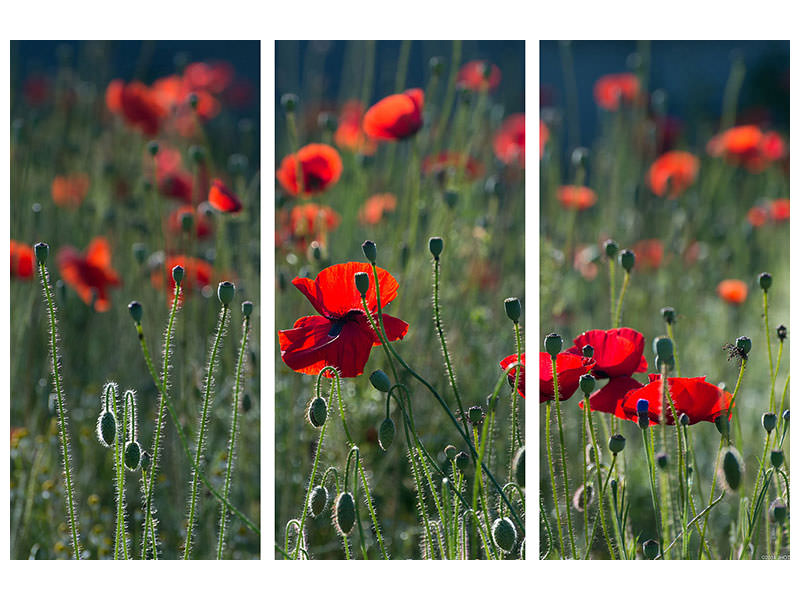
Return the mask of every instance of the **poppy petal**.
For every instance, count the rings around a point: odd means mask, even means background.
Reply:
[[[221,212],[232,213],[237,213],[241,211],[242,205],[236,195],[228,188],[224,184],[220,179],[214,179],[209,192],[208,200],[212,207]]]
[[[389,341],[395,341],[403,338],[406,334],[409,328],[409,324],[402,320],[388,315],[382,315],[383,328]],[[374,345],[380,345],[380,341],[376,341]]]

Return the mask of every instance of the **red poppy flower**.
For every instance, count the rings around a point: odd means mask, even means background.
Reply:
[[[336,367],[341,377],[354,377],[362,374],[372,347],[382,343],[371,328],[362,307],[360,294],[355,286],[354,277],[357,272],[366,272],[370,279],[370,285],[366,298],[368,309],[377,321],[377,304],[374,279],[371,265],[367,263],[350,262],[331,266],[321,271],[313,281],[307,278],[294,278],[293,283],[308,299],[319,315],[302,317],[295,322],[292,329],[279,331],[281,354],[284,363],[295,371],[312,375],[317,374],[326,366]],[[387,271],[378,268],[382,308],[397,296],[398,283]],[[410,326],[402,320],[383,314],[383,325],[389,342],[402,339]]]
[[[547,143],[550,137],[550,133],[548,128],[544,122],[540,120],[540,131],[539,135],[540,151],[540,158],[543,156],[544,150]]]
[[[664,250],[662,242],[657,239],[642,240],[634,244],[633,248],[636,258],[637,267],[647,270],[657,269],[662,263],[664,255]]]
[[[491,91],[498,87],[501,80],[501,70],[495,65],[483,60],[475,60],[466,63],[460,69],[457,76],[457,82],[467,88],[476,91]]]
[[[742,125],[724,131],[711,138],[707,145],[707,150],[710,155],[717,157],[722,157],[733,164],[743,166],[753,172],[761,172],[769,163],[782,159],[785,154],[785,144],[779,135],[774,132],[763,132],[757,127],[753,125]]]
[[[386,140],[402,140],[414,135],[423,126],[423,119],[424,91],[415,87],[400,94],[394,94],[384,98],[367,110],[363,119],[363,129],[366,134],[374,138]]]
[[[166,144],[161,144],[158,153],[155,158],[156,180],[158,185],[159,192],[165,196],[177,199],[187,204],[192,204],[194,200],[194,179],[191,173],[183,168],[181,153],[175,148]],[[152,173],[153,158],[147,153],[144,158],[145,170]],[[207,171],[204,166],[199,169],[199,176],[201,180],[207,176]]]
[[[351,100],[344,103],[339,116],[339,121],[337,129],[334,135],[334,141],[338,147],[347,149],[351,151],[366,155],[371,155],[375,153],[377,149],[377,145],[376,141],[365,134],[361,124],[364,112],[364,108],[360,101],[356,100]]]
[[[556,358],[556,369],[558,378],[559,398],[562,401],[569,399],[579,387],[580,377],[590,371],[595,363],[594,359],[561,351]],[[540,365],[539,369],[540,381],[540,404],[554,399],[554,388],[551,356],[546,352],[540,352]]]
[[[522,353],[520,362],[522,363],[519,376],[518,389],[519,394],[525,399],[525,353]],[[517,361],[517,355],[513,354],[503,359],[500,363],[500,367],[504,370],[511,364]],[[513,389],[516,377],[516,366],[508,372],[508,378],[509,384]]]
[[[712,422],[724,414],[731,418],[730,410],[733,406],[731,393],[723,390],[705,381],[705,377],[683,378],[670,376],[667,380],[668,390],[678,416],[685,413],[689,418],[689,425],[703,421]],[[651,373],[649,384],[629,392],[625,396],[620,407],[626,418],[635,421],[639,419],[636,410],[638,401],[644,399],[648,401],[648,414],[653,425],[659,423],[661,415],[661,394],[662,390],[661,375]],[[664,416],[666,425],[674,425],[677,420],[667,399]]]
[[[771,202],[769,207],[770,215],[774,221],[779,222],[789,220],[790,212],[790,204],[789,199],[778,199]]]
[[[583,278],[590,281],[596,278],[599,271],[597,263],[599,256],[597,245],[578,245],[575,249],[573,263],[573,268],[580,273]]]
[[[376,194],[367,199],[365,203],[359,211],[359,219],[362,224],[375,225],[381,221],[385,213],[392,212],[396,209],[397,200],[395,195],[390,193]]]
[[[186,66],[183,72],[183,78],[187,86],[193,90],[203,90],[215,95],[222,94],[232,82],[236,73],[233,68],[229,63],[220,61],[211,63],[197,62],[192,63]]]
[[[689,152],[679,151],[670,151],[659,157],[650,167],[647,177],[649,185],[654,194],[658,196],[666,196],[672,200],[680,195],[693,184],[696,179],[699,168],[699,160]]]
[[[212,207],[221,212],[232,213],[239,213],[242,209],[242,204],[234,193],[219,179],[214,179],[209,190],[208,202]]]
[[[629,376],[636,372],[646,372],[648,364],[643,354],[644,350],[644,336],[639,332],[633,329],[623,327],[609,330],[590,330],[583,333],[573,340],[573,346],[565,351],[569,353],[582,356],[582,348],[586,345],[591,345],[594,350],[593,356],[595,363],[593,369],[593,375],[598,378],[611,378]]]
[[[757,228],[765,225],[769,218],[770,217],[769,210],[763,206],[757,205],[748,210],[747,219],[752,226]]]
[[[182,291],[181,298],[191,295],[193,290],[198,290],[210,285],[212,281],[213,271],[211,264],[201,259],[183,255],[174,255],[166,258],[164,267],[156,268],[151,275],[151,284],[157,289],[164,289],[164,282],[166,278],[168,293],[168,304],[172,304],[174,297],[175,283],[171,272],[175,266],[182,266],[184,270],[184,278],[181,285]]]
[[[630,377],[624,376],[610,379],[608,383],[600,389],[591,394],[589,400],[590,409],[593,411],[599,411],[611,414],[624,419],[630,418],[622,409],[622,403],[627,393],[643,387],[641,383]],[[585,402],[581,401],[578,407],[583,408]]]
[[[461,153],[444,151],[436,155],[425,157],[422,162],[421,167],[423,174],[438,177],[444,177],[449,169],[459,170],[463,169],[465,175],[468,181],[474,180],[483,174],[483,165],[478,161],[467,155]]]
[[[171,212],[167,220],[167,228],[170,233],[176,236],[182,235],[183,231],[181,222],[184,214],[192,215],[195,235],[199,239],[204,239],[211,235],[213,231],[213,226],[211,220],[206,216],[202,210],[195,210],[192,206],[184,205],[177,208]]]
[[[51,186],[51,193],[54,203],[58,206],[73,208],[77,208],[84,200],[89,190],[90,182],[88,175],[84,173],[78,173],[61,176],[56,176],[53,180]]]
[[[59,250],[57,259],[62,278],[69,286],[73,287],[84,302],[90,306],[94,297],[94,309],[99,312],[104,312],[110,309],[110,301],[108,297],[108,287],[119,286],[122,282],[111,266],[111,252],[109,242],[103,237],[96,237],[90,243],[84,256],[71,246],[64,247]]]
[[[307,195],[323,192],[338,181],[342,172],[342,161],[337,151],[329,145],[315,143],[304,146],[295,154],[287,155],[282,161],[280,167],[276,173],[276,177],[284,189],[294,196],[299,194],[297,170],[297,161],[300,163],[303,177],[302,194]]]
[[[494,152],[498,159],[505,164],[510,165],[514,164],[524,169],[525,161],[525,115],[521,113],[517,113],[509,116],[505,119],[500,128],[495,134],[493,141],[493,146]]]
[[[741,304],[746,301],[748,293],[748,287],[745,282],[737,279],[727,279],[720,282],[717,287],[717,293],[722,299],[731,304]]]
[[[34,273],[35,258],[33,248],[25,244],[12,239],[10,242],[10,267],[11,277],[25,279],[32,278]]]
[[[640,90],[640,84],[638,79],[633,73],[607,74],[596,81],[594,88],[594,96],[597,103],[601,108],[610,111],[615,111],[619,109],[621,103],[629,104],[633,104],[639,96]]]
[[[122,114],[122,93],[125,83],[123,79],[113,79],[108,85],[105,94],[105,99],[106,105],[109,111],[114,114]]]
[[[563,185],[558,188],[557,195],[560,203],[566,208],[578,211],[582,211],[588,209],[596,203],[597,197],[594,191],[587,187],[583,186],[567,185]]]
[[[144,135],[151,136],[156,134],[166,113],[151,90],[141,82],[136,81],[123,85],[119,96],[120,108],[125,121],[131,126],[139,129]]]

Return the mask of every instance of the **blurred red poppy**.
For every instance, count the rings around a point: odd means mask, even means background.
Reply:
[[[699,166],[699,160],[689,152],[679,151],[670,151],[659,157],[651,166],[647,174],[648,184],[655,195],[667,197],[673,199],[680,195],[693,184],[697,177]]]
[[[227,62],[220,61],[211,63],[199,62],[191,63],[184,68],[183,77],[188,87],[194,90],[204,90],[212,94],[218,95],[225,91],[232,82],[234,78],[235,74],[234,68]]]
[[[731,304],[740,304],[746,301],[748,294],[748,287],[745,282],[737,279],[727,279],[720,282],[717,287],[717,293],[723,300]]]
[[[766,224],[770,216],[768,209],[761,205],[757,205],[748,210],[747,217],[748,222],[754,227],[758,228]]]
[[[192,206],[182,205],[171,212],[167,220],[167,228],[169,232],[175,236],[179,236],[183,234],[182,221],[185,214],[191,215],[193,223],[193,227],[194,233],[197,239],[204,239],[210,236],[213,231],[213,225],[210,219],[206,217],[202,210],[195,210]]]
[[[10,242],[10,270],[12,278],[28,279],[33,277],[35,261],[34,252],[32,247],[12,239]]]
[[[785,221],[789,220],[790,212],[790,204],[789,199],[778,199],[771,201],[769,210],[771,218],[777,222]]]
[[[316,241],[322,245],[327,246],[327,234],[337,228],[342,218],[332,208],[312,203],[293,206],[288,213],[284,212],[278,217],[282,224],[277,228],[276,241],[278,245],[286,244],[295,246],[299,251],[304,251],[312,241]]]
[[[152,136],[158,133],[162,120],[166,116],[166,112],[158,102],[152,91],[143,83],[135,81],[123,85],[119,94],[119,104],[122,116],[129,125],[140,130],[145,136]],[[112,99],[111,105],[115,105],[115,99]]]
[[[622,408],[622,402],[629,391],[644,387],[641,383],[631,377],[625,376],[611,378],[608,383],[600,389],[591,394],[589,400],[590,409],[593,411],[599,411],[611,414],[624,419],[629,418]],[[580,409],[584,407],[584,403],[582,400],[579,404]]]
[[[496,157],[505,164],[510,165],[516,165],[523,169],[525,165],[525,115],[521,113],[516,113],[507,117],[503,122],[501,126],[495,134],[493,141],[493,147]]]
[[[85,199],[90,186],[90,181],[88,175],[84,173],[75,173],[66,175],[54,177],[51,186],[51,195],[54,202],[57,206],[72,208],[77,208]]]
[[[540,158],[543,156],[545,147],[550,137],[550,133],[548,128],[544,122],[540,120],[539,144],[540,146]]]
[[[359,211],[359,219],[362,224],[375,225],[381,221],[385,213],[392,212],[396,209],[397,200],[395,195],[390,193],[376,194],[367,199],[365,203]]]
[[[464,64],[460,69],[457,76],[457,82],[467,88],[476,91],[491,91],[497,88],[501,80],[501,71],[496,65],[483,60],[474,60]]]
[[[209,190],[208,202],[212,207],[221,212],[230,213],[239,213],[242,209],[242,205],[237,196],[219,179],[214,179]]]
[[[569,399],[579,387],[579,381],[581,376],[591,371],[595,363],[594,359],[565,352],[560,352],[556,358],[556,370],[558,378],[559,398],[562,401]],[[546,352],[540,352],[540,364],[539,368],[540,382],[540,403],[553,400],[555,396],[553,381],[552,360],[550,355]]]
[[[704,377],[683,378],[679,377],[667,377],[668,391],[674,405],[678,418],[682,413],[688,416],[690,425],[703,421],[712,422],[718,417],[727,414],[728,419],[732,418],[729,410],[733,407],[732,394],[706,382]],[[650,383],[626,393],[619,408],[626,418],[635,421],[639,419],[636,412],[638,400],[648,400],[648,414],[653,425],[659,423],[662,413],[661,399],[662,389],[661,376],[657,374],[649,374]],[[674,425],[677,420],[667,399],[664,416],[666,425]]]
[[[644,336],[639,332],[633,329],[626,327],[607,330],[590,330],[583,333],[573,340],[573,346],[565,351],[569,353],[582,356],[582,350],[585,345],[591,345],[594,350],[593,356],[595,363],[593,369],[593,375],[598,378],[611,378],[629,376],[636,372],[643,372],[647,370],[648,364],[643,354],[644,350]]]
[[[389,140],[402,140],[414,135],[423,126],[424,91],[415,87],[400,94],[394,94],[384,98],[368,109],[363,118],[363,129],[366,134],[376,139]]]
[[[712,156],[725,158],[730,163],[744,167],[753,172],[760,172],[770,163],[782,159],[786,153],[785,144],[779,134],[770,131],[765,133],[759,128],[753,125],[742,125],[724,131],[711,138],[707,145],[707,152]]]
[[[594,87],[594,96],[597,103],[601,108],[610,111],[617,111],[622,103],[629,105],[634,103],[638,99],[640,91],[640,81],[633,73],[607,74],[597,80]]]
[[[583,186],[567,185],[563,185],[558,188],[557,195],[559,201],[565,208],[578,211],[583,211],[593,206],[597,202],[597,197],[594,191],[587,187]]]
[[[350,100],[344,103],[340,112],[338,126],[334,136],[334,141],[337,146],[355,152],[366,155],[373,155],[377,149],[377,142],[365,134],[361,124],[364,112],[363,104],[357,100]]]
[[[662,263],[664,255],[664,248],[662,242],[657,239],[647,239],[636,242],[633,247],[636,258],[636,267],[645,270],[651,270],[659,268]]]
[[[71,246],[64,246],[59,250],[57,260],[62,279],[71,287],[75,289],[80,297],[86,304],[91,306],[94,298],[93,308],[99,312],[104,312],[110,309],[110,301],[108,297],[108,288],[121,285],[121,280],[111,265],[111,250],[108,240],[103,237],[95,237],[90,243],[84,255]]]
[[[520,361],[522,365],[519,376],[518,389],[519,394],[525,399],[525,353],[522,353]],[[515,362],[517,362],[517,354],[513,354],[503,359],[500,363],[500,367],[504,370],[510,365]],[[508,378],[509,384],[513,389],[516,377],[516,366],[508,372]]]
[[[151,275],[151,284],[157,289],[164,289],[164,282],[166,278],[168,292],[167,299],[169,304],[173,303],[175,283],[171,273],[175,266],[180,266],[184,268],[184,277],[181,285],[182,291],[181,298],[188,297],[195,290],[199,290],[212,284],[213,269],[211,264],[201,259],[183,255],[175,255],[166,257],[164,268],[160,267],[154,270]]]
[[[456,152],[445,151],[436,155],[432,155],[424,158],[421,165],[422,172],[426,175],[438,177],[444,177],[449,169],[458,170],[463,169],[468,181],[474,180],[483,174],[483,165],[478,161],[467,155]]]
[[[366,296],[367,306],[376,322],[378,318],[375,284],[371,265],[367,263],[349,262],[335,265],[322,270],[313,281],[307,278],[294,278],[293,283],[307,298],[319,315],[302,317],[295,322],[292,329],[279,331],[281,356],[285,364],[297,372],[313,375],[317,374],[326,366],[336,367],[341,377],[355,377],[362,374],[372,347],[382,343],[371,327],[362,307],[360,294],[356,288],[354,279],[357,272],[366,272],[370,280],[370,286]],[[397,296],[398,283],[387,271],[378,268],[382,309]],[[383,325],[389,342],[401,339],[407,334],[409,325],[400,319],[383,314]],[[333,376],[326,371],[328,378]]]
[[[279,168],[276,173],[276,177],[283,188],[292,195],[310,195],[323,192],[339,180],[343,168],[341,159],[337,151],[329,145],[315,143],[304,146],[297,153],[288,155],[283,159]],[[302,172],[302,191],[298,185],[297,164],[299,160]]]

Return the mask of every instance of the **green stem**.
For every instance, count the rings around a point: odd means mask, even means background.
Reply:
[[[774,390],[775,370],[773,366],[773,361],[770,340],[770,334],[768,312],[768,294],[767,290],[763,290],[764,323],[765,325],[765,339],[769,363],[770,383],[771,381],[769,400],[769,408],[770,412],[774,412]]]
[[[666,323],[667,336],[672,340],[673,344],[673,357],[674,355],[676,373],[678,377],[681,377],[681,373],[679,360],[678,355],[677,346],[673,332],[673,328],[670,323]]]
[[[551,402],[546,402],[546,446],[550,479],[557,522],[557,528],[560,547],[560,555],[563,560],[566,557],[558,498],[558,489],[556,483],[552,453],[551,422]],[[557,386],[557,382],[554,381],[554,386]]]
[[[663,553],[663,538],[661,532],[661,520],[657,496],[655,481],[655,469],[650,442],[647,435],[648,428],[642,430],[643,443],[647,461],[652,503],[658,538],[659,548]]]
[[[618,328],[620,323],[621,315],[624,299],[625,294],[629,283],[630,277],[630,272],[626,270],[624,276],[623,283],[620,294],[616,309],[614,320],[614,327]]]
[[[574,533],[570,508],[570,497],[566,456],[566,445],[562,422],[560,407],[560,402],[558,394],[556,358],[552,356],[552,374],[554,385],[554,400],[556,407],[556,414],[559,433],[562,472],[564,483],[565,505],[565,510],[567,518],[567,523],[572,552],[572,558],[577,559],[576,545],[574,538]]]
[[[610,296],[610,308],[611,324],[614,328],[615,318],[615,297],[616,293],[615,286],[615,262],[613,258],[610,258],[608,262],[609,264],[609,274]]]
[[[598,506],[604,535],[611,559],[616,560],[615,553],[608,532],[604,510],[605,488],[616,463],[617,454],[613,455],[612,462],[606,482],[601,487],[601,475],[599,465],[599,447],[596,440],[596,435],[594,430],[590,402],[590,396],[586,394],[584,400],[584,411],[588,417],[588,422],[591,440],[596,462],[595,468],[598,488]],[[594,527],[592,533],[588,539],[586,552],[588,557],[589,546],[594,535]],[[584,512],[588,508],[584,505]],[[595,518],[595,527],[597,522]]]

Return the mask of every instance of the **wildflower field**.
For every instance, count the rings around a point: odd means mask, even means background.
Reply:
[[[520,42],[365,42],[278,42],[276,48],[276,204],[275,557],[289,559],[519,558],[525,556],[524,378],[516,358],[524,343],[524,44]],[[519,381],[521,394],[507,382]]]
[[[10,375],[11,473],[10,506],[11,557],[17,559],[91,559],[258,558],[260,554],[259,215],[259,43],[88,42],[84,43],[14,42],[11,49],[11,264]]]
[[[789,300],[788,43],[774,43],[759,56],[744,42],[714,71],[707,65],[717,42],[631,42],[613,72],[592,72],[594,61],[607,61],[619,44],[604,42],[542,42],[543,74],[547,57],[560,66],[560,78],[542,81],[540,121],[540,362],[540,559],[772,559],[789,557]]]

